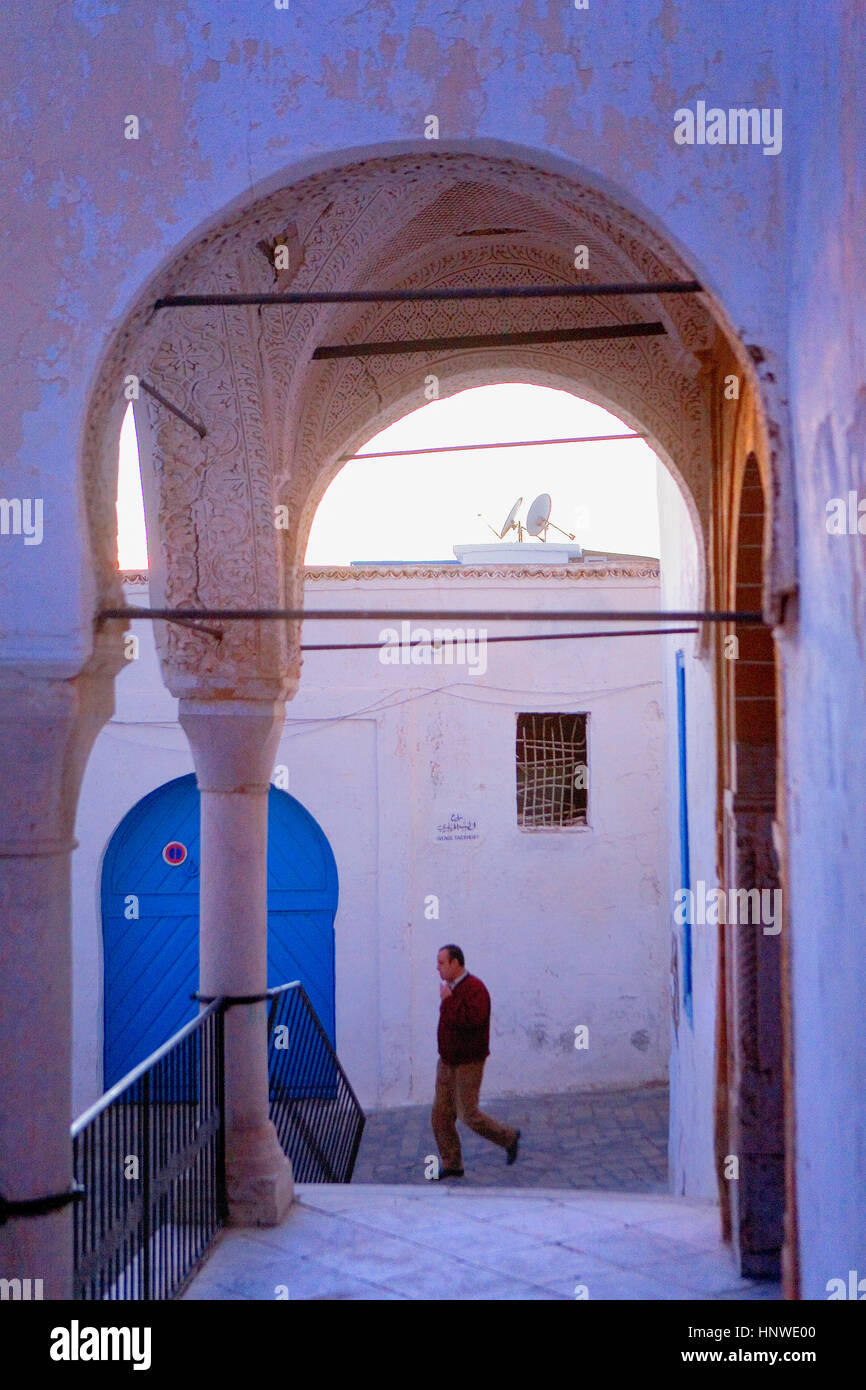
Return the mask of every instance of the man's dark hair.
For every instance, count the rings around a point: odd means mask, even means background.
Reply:
[[[456,961],[463,968],[465,964],[464,955],[460,947],[454,944],[448,944],[440,948],[440,950],[448,951],[449,961]]]

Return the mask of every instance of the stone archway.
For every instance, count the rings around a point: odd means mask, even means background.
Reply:
[[[339,459],[366,435],[423,401],[430,364],[415,356],[313,363],[312,352],[323,343],[454,333],[473,332],[660,321],[665,337],[435,354],[441,394],[485,381],[522,379],[576,391],[641,424],[681,485],[706,555],[711,471],[706,365],[722,330],[702,296],[509,303],[352,305],[152,310],[164,294],[521,284],[574,283],[574,247],[590,250],[584,281],[665,281],[690,278],[690,269],[655,231],[607,195],[510,159],[444,154],[374,159],[310,178],[262,199],[201,239],[155,280],[115,340],[94,393],[87,433],[92,525],[104,599],[112,593],[111,524],[97,481],[110,458],[116,402],[124,376],[135,371],[208,429],[203,440],[149,397],[135,412],[146,477],[154,481],[149,510],[156,600],[201,602],[233,582],[236,602],[289,600],[310,517]],[[247,667],[257,642],[260,666],[274,670],[292,663],[283,634],[259,635],[239,629],[215,650],[199,638],[161,633],[163,649],[181,685],[184,647],[195,651],[196,681],[210,661]],[[292,526],[275,538],[271,522],[273,503],[288,505]],[[276,270],[274,246],[283,245],[289,268]],[[213,573],[214,553],[220,554],[219,579]]]
[[[105,561],[108,520],[98,492],[121,383],[128,373],[139,374],[205,431],[201,435],[149,394],[136,402],[155,607],[301,607],[302,558],[315,507],[344,457],[370,435],[423,401],[432,374],[440,396],[484,382],[519,380],[567,389],[602,405],[643,430],[678,482],[698,536],[705,599],[727,602],[729,566],[720,514],[732,445],[716,424],[720,372],[734,367],[748,405],[763,468],[773,466],[754,367],[707,294],[545,301],[277,306],[213,305],[154,311],[155,300],[169,294],[220,294],[574,283],[576,245],[589,248],[586,283],[691,280],[691,266],[656,231],[607,193],[508,157],[448,152],[436,155],[379,157],[307,178],[239,208],[176,259],[148,286],[107,355],[87,424],[92,523],[103,604],[115,598],[116,577]],[[250,993],[261,987],[264,899],[258,884],[242,981],[231,952],[237,905],[219,869],[220,848],[231,836],[250,846],[251,874],[261,870],[262,801],[274,737],[300,671],[299,624],[229,621],[197,629],[159,623],[157,637],[167,685],[181,700],[181,720],[190,737],[208,816],[214,882],[201,909],[203,950],[210,952],[210,991]],[[401,355],[313,360],[323,344],[645,322],[660,321],[664,336]],[[255,1024],[236,1045],[245,1058],[237,1082],[254,1073]],[[779,506],[773,506],[764,575],[775,574]],[[243,1121],[265,1147],[260,1086],[257,1119]],[[275,1219],[286,1192],[275,1177],[270,1219]],[[704,659],[718,651],[704,634]]]

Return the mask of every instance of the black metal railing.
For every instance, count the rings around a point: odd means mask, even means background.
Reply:
[[[366,1118],[334,1050],[300,982],[294,982],[269,990],[268,1050],[270,1114],[282,1146],[291,1161],[296,1182],[350,1182]]]
[[[224,1018],[228,1007],[242,1007],[248,1000],[219,998],[111,1089],[72,1125],[73,1175],[83,1194],[74,1206],[74,1296],[78,1299],[173,1299],[189,1281],[227,1217],[225,1169]],[[267,990],[270,1115],[297,1182],[350,1182],[366,1118],[302,985],[296,982]]]
[[[170,1299],[180,1291],[204,1256],[225,1217],[224,1128],[224,1007],[217,1000],[111,1089],[72,1126],[73,1172],[85,1195],[74,1207],[74,1296],[79,1299]]]

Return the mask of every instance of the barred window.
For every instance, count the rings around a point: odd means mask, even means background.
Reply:
[[[587,824],[588,781],[587,768],[587,714],[526,713],[517,715],[516,761],[517,767],[517,820],[519,826],[557,828]]]

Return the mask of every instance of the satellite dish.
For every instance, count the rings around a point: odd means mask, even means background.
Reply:
[[[527,518],[526,529],[528,533],[541,538],[546,542],[548,529],[551,527],[572,541],[576,539],[575,535],[564,530],[550,520],[552,501],[549,494],[543,493],[536,497],[530,507]]]
[[[502,539],[513,529],[520,529],[516,519],[517,512],[523,501],[522,495],[517,500],[512,507],[499,534],[499,538]]]
[[[527,516],[526,529],[529,534],[538,537],[547,531],[552,504],[552,500],[550,494],[542,493],[533,500]]]

